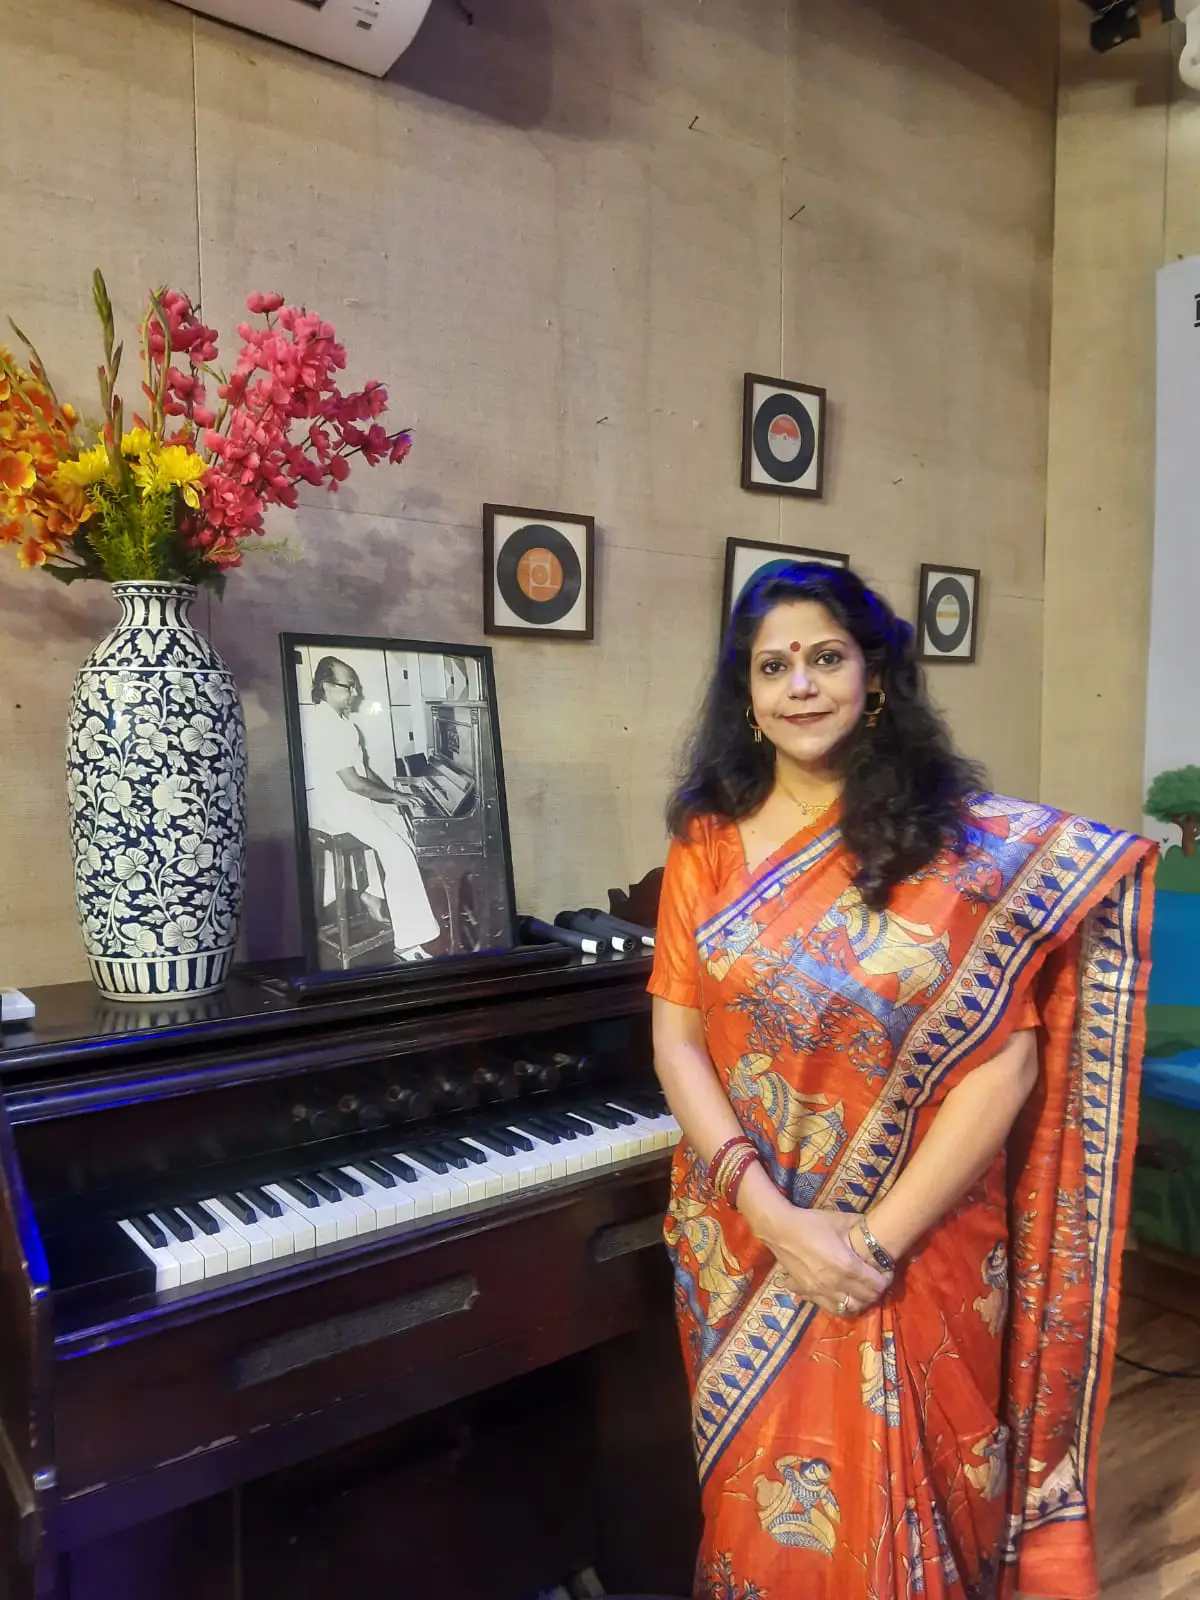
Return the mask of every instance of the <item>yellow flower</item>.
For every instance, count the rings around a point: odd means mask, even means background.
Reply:
[[[195,509],[200,503],[197,485],[206,472],[206,463],[185,445],[170,445],[161,448],[135,462],[132,467],[132,473],[144,497],[178,488],[187,504]]]
[[[151,452],[154,448],[155,442],[153,436],[144,428],[136,427],[123,435],[122,442],[122,453],[127,456],[142,456]]]
[[[101,444],[84,451],[75,459],[62,462],[56,470],[55,477],[59,485],[65,487],[88,487],[110,480],[110,464],[105,446]]]

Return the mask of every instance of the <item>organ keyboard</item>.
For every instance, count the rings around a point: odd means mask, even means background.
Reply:
[[[530,971],[413,979],[401,991],[296,999],[284,973],[239,977],[215,1000],[141,1007],[107,1005],[85,984],[35,992],[37,1024],[2,1036],[0,1138],[0,1564],[8,1556],[6,1596],[86,1594],[89,1554],[105,1540],[374,1434],[670,1315],[670,1287],[659,1242],[667,1167],[679,1131],[651,1075],[645,987],[650,962],[640,955]],[[190,1592],[175,1573],[172,1595]]]

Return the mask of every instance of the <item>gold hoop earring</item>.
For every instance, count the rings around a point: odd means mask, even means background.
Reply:
[[[761,743],[763,737],[761,728],[757,725],[753,718],[753,707],[748,705],[745,713],[746,719],[752,731],[753,737],[755,743]]]
[[[870,730],[876,727],[887,701],[886,693],[881,690],[875,692],[875,703],[866,708],[864,719],[866,725]]]

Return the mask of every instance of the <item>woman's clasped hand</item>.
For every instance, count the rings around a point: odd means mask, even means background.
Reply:
[[[799,1208],[778,1194],[763,1207],[763,1213],[751,1223],[786,1273],[795,1289],[825,1312],[842,1317],[858,1315],[876,1305],[890,1289],[894,1275],[881,1272],[859,1256],[850,1237],[859,1223],[856,1214],[830,1210]]]

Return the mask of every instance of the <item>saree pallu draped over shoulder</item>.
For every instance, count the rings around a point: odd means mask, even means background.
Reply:
[[[667,1228],[706,1517],[695,1592],[703,1600],[985,1600],[1017,1594],[1091,1600],[1099,1594],[1091,1526],[1099,1432],[1108,1399],[1137,1110],[1155,849],[1147,842],[1040,806],[980,795],[968,803],[966,854],[947,853],[898,888],[885,912],[863,905],[834,815],[749,872],[733,824],[697,823],[688,842],[672,844],[664,877],[652,994],[701,1011],[712,1061],[734,1108],[777,1186],[798,1205],[866,1211],[894,1185],[949,1093],[1021,1028],[1038,1029],[1039,1081],[997,1162],[906,1258],[885,1301],[856,1319],[833,1319],[802,1299],[738,1213],[719,1201],[686,1143],[676,1153]]]

